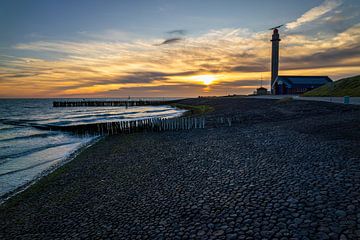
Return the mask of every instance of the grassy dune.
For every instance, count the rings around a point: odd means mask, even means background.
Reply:
[[[311,97],[316,97],[335,96],[342,97],[340,96],[345,96],[360,97],[360,75],[356,76],[342,79],[325,85],[308,92],[307,92],[302,96]],[[330,85],[333,84],[333,87]]]

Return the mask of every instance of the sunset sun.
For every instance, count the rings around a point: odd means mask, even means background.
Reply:
[[[212,75],[198,75],[200,76],[195,76],[194,78],[200,81],[205,85],[211,85],[216,79],[216,77]]]

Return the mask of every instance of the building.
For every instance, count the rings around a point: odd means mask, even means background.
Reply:
[[[256,90],[256,95],[267,95],[268,93],[266,88],[262,87],[258,88]]]
[[[328,83],[332,82],[332,81],[329,77],[325,76],[277,76],[272,86],[273,94],[277,95],[290,94],[301,94]]]
[[[325,76],[278,76],[279,64],[279,44],[281,40],[278,29],[282,26],[277,26],[279,27],[272,28],[273,32],[271,41],[272,43],[271,69],[271,94],[281,95],[282,94],[301,94],[305,92],[321,86],[332,81],[329,77]]]

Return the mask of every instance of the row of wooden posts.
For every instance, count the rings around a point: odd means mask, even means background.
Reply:
[[[204,117],[181,117],[177,118],[154,118],[135,120],[122,121],[114,122],[96,123],[92,124],[68,126],[58,126],[48,125],[49,130],[58,130],[72,132],[79,134],[92,135],[112,135],[124,133],[129,133],[149,131],[153,132],[170,131],[186,130],[195,129],[201,129],[205,128],[205,124],[206,122]]]
[[[178,118],[153,118],[137,120],[130,120],[126,121],[112,122],[100,123],[76,126],[75,127],[69,126],[65,128],[73,132],[89,134],[114,135],[123,133],[146,132],[178,131],[180,130],[203,129],[207,127],[207,122],[205,117],[180,117]],[[231,127],[233,123],[241,122],[241,118],[235,117],[225,117],[218,117],[211,119],[213,120],[209,127]]]
[[[54,125],[32,124],[30,125],[26,124],[26,126],[30,126],[41,129],[46,130],[63,131],[75,133],[81,135],[112,135],[124,133],[145,132],[177,131],[181,130],[202,129],[207,128],[230,127],[235,123],[244,123],[257,119],[248,119],[243,116],[215,116],[206,118],[202,116],[198,117],[189,117],[167,118],[153,118],[136,120],[132,120],[112,122],[95,123],[89,124],[64,126]],[[6,124],[12,124],[19,125],[19,122],[13,121]]]
[[[121,101],[54,101],[53,103],[53,107],[110,107],[127,106],[125,107],[134,106],[144,106],[155,105],[153,106],[164,105],[168,104],[173,101],[150,100],[123,100]]]
[[[72,125],[64,126],[54,125],[32,124],[30,125],[33,127],[45,130],[63,131],[70,132],[81,135],[114,135],[123,133],[146,132],[152,132],[173,131],[197,129],[225,127],[230,127],[235,123],[241,123],[246,122],[250,119],[245,119],[240,116],[233,116],[231,117],[221,116],[206,118],[201,116],[199,117],[189,117],[167,118],[152,118],[135,120],[131,120],[112,122],[94,123],[79,125]],[[18,125],[18,122],[10,122],[7,124],[13,124]]]

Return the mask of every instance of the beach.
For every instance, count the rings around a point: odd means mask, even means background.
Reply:
[[[117,126],[128,121],[138,121],[153,118],[161,118],[170,119],[182,115],[185,110],[176,109],[168,105],[156,106],[132,106],[130,109],[125,106],[99,106],[95,107],[91,106],[73,107],[53,107],[53,101],[58,99],[0,99],[0,106],[0,204],[7,198],[35,181],[42,176],[71,158],[75,154],[82,148],[88,146],[98,138],[100,131],[90,132],[91,126],[97,130],[102,129],[110,122],[115,122]],[[102,99],[103,103],[110,103],[114,101],[124,101],[124,99]],[[86,130],[82,133],[77,133],[66,131],[66,129],[82,129]],[[71,101],[79,101],[79,99],[61,99],[66,102]],[[87,100],[93,103],[97,101],[95,98]],[[87,103],[82,100],[81,103]]]
[[[308,101],[250,99],[243,97],[215,97],[179,100],[178,104],[210,106],[213,110],[205,113],[206,129],[137,133],[108,136],[83,151],[72,160],[0,206],[0,239],[360,239],[360,106]],[[218,118],[238,119],[228,124],[219,124]]]

